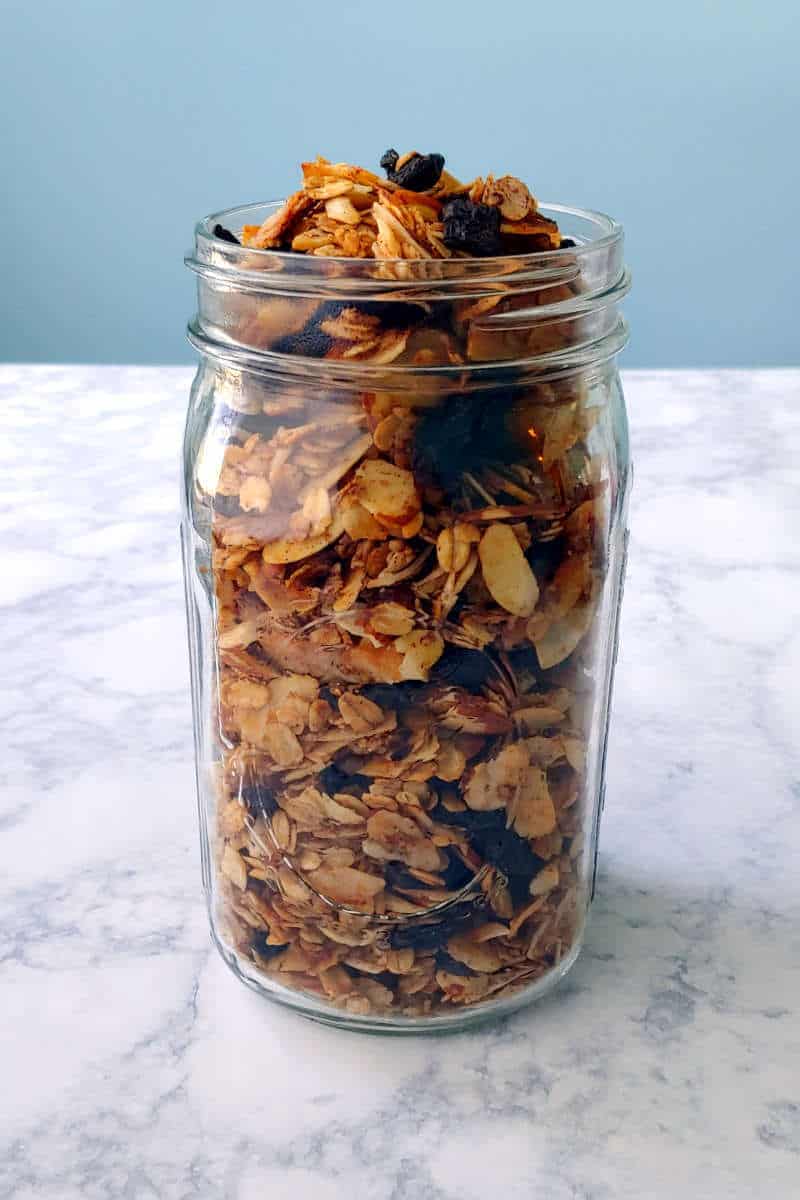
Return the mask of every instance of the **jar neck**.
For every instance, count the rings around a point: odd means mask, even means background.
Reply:
[[[589,368],[613,358],[627,342],[627,327],[618,308],[631,283],[624,264],[622,227],[601,214],[555,206],[541,206],[546,215],[556,218],[568,244],[558,250],[492,259],[407,260],[342,259],[251,249],[216,238],[213,231],[218,222],[228,228],[260,220],[271,206],[260,205],[211,216],[197,226],[194,252],[185,259],[198,278],[198,312],[189,326],[189,339],[203,354],[244,368],[305,378],[340,378],[351,386],[420,388],[429,377],[456,382],[467,374],[471,385],[496,386],[497,374],[546,376]]]

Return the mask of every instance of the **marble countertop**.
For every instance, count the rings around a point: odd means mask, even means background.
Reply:
[[[479,1200],[674,1200],[737,1200],[796,1196],[800,1178],[800,686],[800,372],[629,372],[626,377],[636,464],[631,540],[596,900],[583,957],[555,995],[492,1028],[441,1038],[373,1038],[321,1028],[268,1004],[238,984],[210,947],[200,885],[178,537],[177,452],[190,372],[185,368],[1,367],[0,518],[8,534],[0,576],[3,755],[2,831],[0,1197],[21,1200]]]

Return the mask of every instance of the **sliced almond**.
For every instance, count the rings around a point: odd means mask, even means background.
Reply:
[[[247,888],[247,868],[241,856],[229,843],[225,847],[220,865],[221,872],[234,886],[243,891]]]
[[[364,462],[357,469],[354,480],[355,495],[364,508],[379,520],[383,517],[396,524],[407,524],[416,518],[422,508],[413,473],[383,460],[373,459]]]
[[[265,727],[263,731],[260,744],[269,752],[279,767],[291,767],[299,765],[303,760],[304,755],[302,747],[295,734],[286,726],[278,722],[269,722]]]
[[[317,536],[298,541],[284,538],[274,540],[266,543],[262,552],[263,561],[268,564],[283,564],[302,560],[315,554],[336,540],[343,531],[344,527],[341,515],[337,513],[333,518],[331,524],[325,532]]]
[[[459,780],[466,767],[466,758],[460,749],[452,742],[444,742],[436,761],[436,778],[449,782]]]
[[[354,541],[367,539],[372,540],[384,540],[390,537],[390,531],[382,525],[351,495],[342,499],[341,506],[341,515],[344,528],[347,533]]]
[[[503,965],[503,960],[496,947],[489,942],[478,942],[469,934],[458,934],[450,938],[447,943],[447,950],[451,957],[478,972],[490,974],[500,969]]]
[[[531,838],[543,836],[553,831],[556,826],[556,812],[548,787],[545,772],[537,767],[528,764],[515,799],[513,810],[509,811],[510,823],[520,837]]]
[[[368,623],[371,629],[378,633],[393,637],[402,636],[411,632],[414,624],[414,612],[397,602],[385,602],[374,607],[370,612]]]
[[[531,895],[537,897],[545,895],[558,886],[559,880],[559,868],[557,863],[549,863],[538,872],[531,882],[529,890]]]
[[[368,906],[384,888],[384,879],[350,867],[323,865],[309,874],[309,880],[314,888],[327,898],[337,903],[361,907]]]
[[[533,572],[513,532],[507,525],[497,523],[490,526],[482,536],[478,549],[484,581],[494,600],[506,610],[516,616],[530,616],[536,605],[539,595],[539,588]]]
[[[444,650],[444,640],[438,632],[417,630],[394,640],[394,648],[403,656],[400,668],[400,675],[402,680],[427,680],[430,669],[440,658]]]
[[[567,616],[554,622],[542,636],[535,639],[534,644],[541,668],[545,670],[557,665],[572,654],[589,630],[594,613],[594,606],[592,602],[577,604]]]
[[[345,613],[355,605],[366,578],[366,568],[362,565],[352,567],[344,585],[333,602],[333,610],[337,613]]]
[[[333,220],[350,225],[359,225],[362,216],[347,197],[341,194],[325,200],[325,214]]]
[[[351,692],[346,692],[339,699],[338,705],[340,714],[351,728],[359,732],[365,732],[382,723],[384,719],[383,711],[379,706],[364,696]]]

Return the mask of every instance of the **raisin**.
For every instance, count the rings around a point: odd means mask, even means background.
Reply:
[[[458,890],[468,885],[474,879],[474,873],[451,847],[446,850],[448,861],[447,867],[438,873],[443,879],[447,890]]]
[[[487,654],[481,652],[449,645],[432,670],[430,676],[434,682],[465,688],[472,692],[479,691],[496,672],[495,664]]]
[[[345,309],[355,309],[359,315],[379,318],[382,328],[405,330],[418,324],[424,319],[427,310],[420,304],[403,301],[340,301],[328,300],[319,305],[308,324],[319,326],[325,321],[338,318]]]
[[[401,711],[414,706],[418,701],[418,694],[421,684],[414,682],[405,682],[394,684],[373,684],[362,687],[360,693],[383,709],[389,709],[395,711]]]
[[[397,926],[391,933],[389,938],[391,947],[395,949],[410,947],[419,950],[434,950],[440,948],[472,915],[472,907],[462,906],[434,923],[419,924],[413,923]]]
[[[216,238],[225,242],[237,245],[241,244],[238,238],[230,231],[218,223],[214,227],[213,233]]]
[[[577,244],[573,239],[569,238],[562,238],[558,248],[561,249],[574,248]]]
[[[445,951],[439,950],[436,956],[436,969],[445,971],[452,975],[465,976],[473,976],[477,973],[465,964],[453,958],[450,954]]]
[[[270,348],[275,353],[296,355],[313,358],[324,358],[334,345],[334,340],[319,329],[309,324],[296,333],[282,336],[275,341]]]
[[[387,863],[384,872],[384,876],[387,884],[391,889],[418,890],[431,886],[422,882],[414,877],[402,863],[392,861]]]
[[[501,214],[498,208],[481,204],[477,204],[462,196],[458,196],[447,201],[443,207],[442,217],[444,226],[443,240],[450,249],[463,250],[477,256],[490,256],[500,254],[502,250],[502,243],[500,233]]]
[[[318,776],[318,781],[320,789],[332,796],[337,792],[344,792],[355,787],[363,789],[368,788],[371,783],[371,779],[365,775],[345,773],[337,765],[332,763],[323,769]]]
[[[502,828],[491,830],[481,830],[470,833],[470,843],[485,861],[498,868],[507,879],[510,893],[515,904],[521,903],[529,893],[529,885],[531,880],[544,865],[544,861],[534,854],[527,841],[511,830]]]
[[[242,786],[240,792],[241,798],[245,803],[250,813],[255,817],[262,815],[269,817],[277,811],[278,805],[274,790],[262,780],[258,780],[253,783]]]
[[[412,452],[412,467],[423,483],[438,485],[449,495],[457,491],[463,472],[476,470],[491,460],[508,461],[515,448],[513,435],[506,420],[513,403],[513,395],[498,389],[492,389],[468,396],[454,395],[437,408],[433,408],[416,423]]]
[[[431,819],[442,824],[456,826],[469,832],[501,830],[505,824],[506,814],[504,809],[485,811],[475,811],[468,809],[457,811],[451,811],[441,804],[437,804],[429,813]]]
[[[392,149],[385,152],[380,161],[390,180],[406,190],[417,192],[424,192],[434,187],[439,180],[443,169],[445,160],[443,155],[437,153],[425,154],[414,154],[404,162],[398,170],[397,166],[398,156],[396,151]]]
[[[526,558],[540,583],[546,583],[552,578],[557,568],[565,558],[567,551],[567,543],[565,535],[561,534],[556,537],[545,541],[534,541],[526,554]]]
[[[262,959],[268,960],[275,957],[287,949],[288,944],[278,945],[272,945],[267,942],[268,933],[262,931],[258,931],[254,933],[251,944],[252,950],[258,954]]]

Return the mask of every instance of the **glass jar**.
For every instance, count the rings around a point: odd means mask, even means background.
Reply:
[[[629,287],[619,225],[598,213],[542,205],[568,239],[561,249],[502,258],[397,261],[335,259],[245,248],[215,236],[214,227],[261,223],[272,205],[220,213],[200,223],[188,265],[197,274],[199,303],[189,338],[201,354],[185,427],[183,539],[204,881],[215,943],[235,973],[258,991],[311,1017],[351,1027],[400,1031],[454,1027],[510,1010],[552,988],[578,956],[592,890],[625,551],[630,468],[625,408],[615,361],[628,336],[617,306]]]

